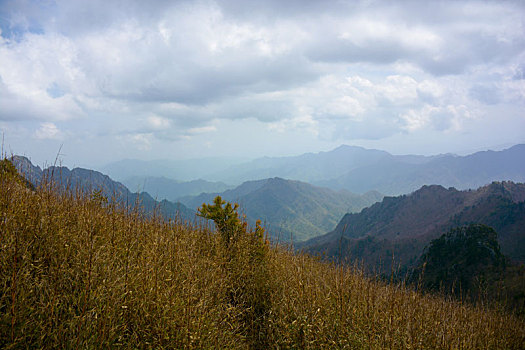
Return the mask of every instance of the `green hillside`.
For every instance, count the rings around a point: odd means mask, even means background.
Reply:
[[[360,196],[346,191],[334,191],[329,189],[313,186],[304,182],[288,180],[280,178],[271,178],[262,180],[246,182],[234,189],[219,193],[204,194],[194,197],[181,198],[181,202],[190,208],[197,209],[201,204],[211,202],[215,196],[219,195],[229,201],[233,201],[241,204],[243,212],[252,224],[258,219],[264,222],[272,238],[281,241],[301,241],[321,235],[333,229],[345,213],[358,211],[382,199],[382,195],[373,191]]]
[[[374,203],[383,197],[376,192],[361,196],[355,195],[345,191],[337,192],[328,189],[315,187],[305,183],[277,178],[267,179],[265,185],[240,199],[248,218],[260,218],[268,224],[271,231],[280,233],[282,240],[287,241],[292,233],[294,241],[302,241],[323,234],[328,230],[333,229],[343,215],[348,212],[356,212],[369,205]]]

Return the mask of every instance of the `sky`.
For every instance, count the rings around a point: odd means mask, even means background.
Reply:
[[[249,157],[295,155],[329,150],[343,144],[386,150],[395,154],[464,153],[525,143],[525,1],[390,1],[228,0],[220,1],[0,0],[0,124],[4,152],[27,155],[36,163],[49,162],[59,156],[66,165],[98,165],[125,158],[148,159],[180,159],[210,157]]]

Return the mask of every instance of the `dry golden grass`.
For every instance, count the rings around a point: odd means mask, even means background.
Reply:
[[[261,250],[248,230],[235,245],[226,248],[217,235],[202,227],[176,222],[168,222],[104,202],[97,196],[84,196],[80,191],[63,193],[46,185],[33,192],[14,180],[9,174],[2,173],[0,180],[0,348],[202,348],[245,349],[249,348],[448,349],[521,349],[525,348],[525,322],[502,312],[486,310],[433,296],[424,296],[400,286],[391,286],[366,278],[358,268],[335,266],[305,255],[293,253],[283,248],[273,247]]]

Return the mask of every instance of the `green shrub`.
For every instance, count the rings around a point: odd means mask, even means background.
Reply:
[[[267,318],[271,308],[271,276],[268,266],[268,252],[269,246],[264,235],[264,229],[258,220],[254,229],[250,231],[246,222],[241,220],[237,211],[238,204],[227,203],[217,196],[213,205],[203,204],[198,211],[198,215],[204,218],[213,220],[218,231],[220,244],[218,258],[223,260],[221,265],[224,275],[224,279],[229,287],[227,293],[229,306],[236,308],[237,322],[241,324],[240,333],[246,336],[254,348],[264,349],[268,347],[268,333]]]

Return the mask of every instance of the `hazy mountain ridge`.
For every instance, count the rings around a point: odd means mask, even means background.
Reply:
[[[222,157],[220,158],[211,158],[178,160],[168,160],[164,159],[158,160],[148,160],[126,159],[110,163],[100,168],[101,171],[118,180],[123,180],[133,176],[140,177],[164,177],[180,181],[189,181],[201,178],[206,179],[209,174],[226,169],[231,166],[246,161],[243,159]]]
[[[344,174],[353,169],[375,163],[393,157],[388,152],[377,150],[371,150],[355,146],[343,145],[335,149],[327,152],[312,153],[308,153],[297,156],[285,157],[267,157],[256,159],[250,162],[233,166],[223,171],[215,173],[211,175],[212,179],[219,180],[230,183],[236,183],[274,177],[279,177],[313,183],[314,182],[330,179]]]
[[[352,258],[363,259],[368,266],[377,266],[381,264],[388,268],[393,253],[397,262],[408,266],[414,263],[425,245],[451,228],[466,224],[479,223],[493,227],[499,234],[498,240],[504,254],[517,261],[525,262],[525,184],[508,182],[495,182],[476,190],[460,191],[453,188],[446,189],[439,185],[425,186],[409,195],[394,197],[385,197],[383,201],[364,209],[359,213],[345,215],[334,231],[303,243],[302,247],[311,252],[326,252],[328,256],[337,256],[339,251]]]
[[[373,188],[384,194],[395,195],[412,192],[424,185],[437,184],[447,187],[453,187],[461,189],[477,188],[493,181],[500,181],[505,180],[517,182],[525,182],[525,145],[521,144],[502,151],[483,151],[466,156],[444,155],[434,157],[420,163],[412,161],[407,162],[407,158],[403,156],[395,156],[385,161],[357,168],[340,177],[318,182],[318,184],[335,189],[344,188],[356,193],[360,193]]]
[[[321,234],[334,227],[344,213],[357,211],[381,199],[382,195],[376,192],[371,192],[364,195],[356,195],[346,191],[337,192],[329,189],[316,187],[306,183],[278,178],[269,179],[246,182],[236,188],[219,193],[202,194],[198,196],[181,198],[181,202],[191,208],[196,208],[205,203],[210,203],[218,194],[225,200],[238,203],[250,222],[260,219],[265,223],[272,236],[282,241],[289,241],[293,233],[293,241],[300,241]]]
[[[231,183],[239,183],[244,181],[278,177],[308,182],[316,186],[327,187],[336,190],[345,189],[355,193],[363,193],[372,190],[391,195],[397,195],[414,191],[424,185],[438,184],[447,187],[455,187],[459,189],[477,188],[493,181],[508,180],[518,182],[525,182],[525,145],[521,144],[501,151],[483,151],[464,156],[449,154],[443,154],[432,156],[410,155],[393,155],[384,151],[344,145],[328,152],[310,153],[289,157],[260,158],[247,163],[239,164],[209,176],[209,179]]]
[[[211,182],[201,179],[183,182],[164,177],[136,177],[127,178],[121,181],[125,186],[133,190],[138,190],[147,192],[159,199],[164,199],[172,201],[178,201],[179,198],[187,196],[197,195],[204,193],[222,192],[233,187],[221,182]]]
[[[265,157],[242,163],[239,159],[228,159],[224,161],[220,158],[198,159],[179,161],[158,160],[152,161],[125,160],[108,164],[103,171],[120,180],[133,176],[146,177],[164,177],[180,180],[191,180],[199,178],[209,181],[238,185],[244,182],[277,177],[307,182],[317,186],[330,188],[334,190],[346,189],[354,193],[364,193],[373,190],[389,195],[398,195],[412,192],[424,185],[436,184],[459,189],[477,188],[493,181],[507,180],[517,182],[525,182],[525,144],[520,144],[501,151],[483,151],[464,156],[449,154],[441,154],[432,156],[412,155],[393,155],[385,151],[345,145],[326,152],[308,153],[297,156],[281,157]],[[204,192],[220,192],[220,189]]]
[[[193,221],[195,217],[195,212],[185,206],[181,203],[176,203],[165,200],[158,201],[146,192],[134,193],[121,183],[117,181],[112,180],[109,176],[94,170],[79,168],[70,169],[60,166],[51,166],[42,170],[39,166],[34,166],[28,158],[20,156],[13,156],[12,161],[16,168],[21,173],[37,187],[44,179],[51,179],[61,186],[72,189],[81,188],[85,191],[98,190],[102,190],[103,195],[110,199],[114,198],[118,201],[124,203],[133,207],[138,201],[145,211],[150,213],[158,209],[162,215],[167,218],[178,218]]]

